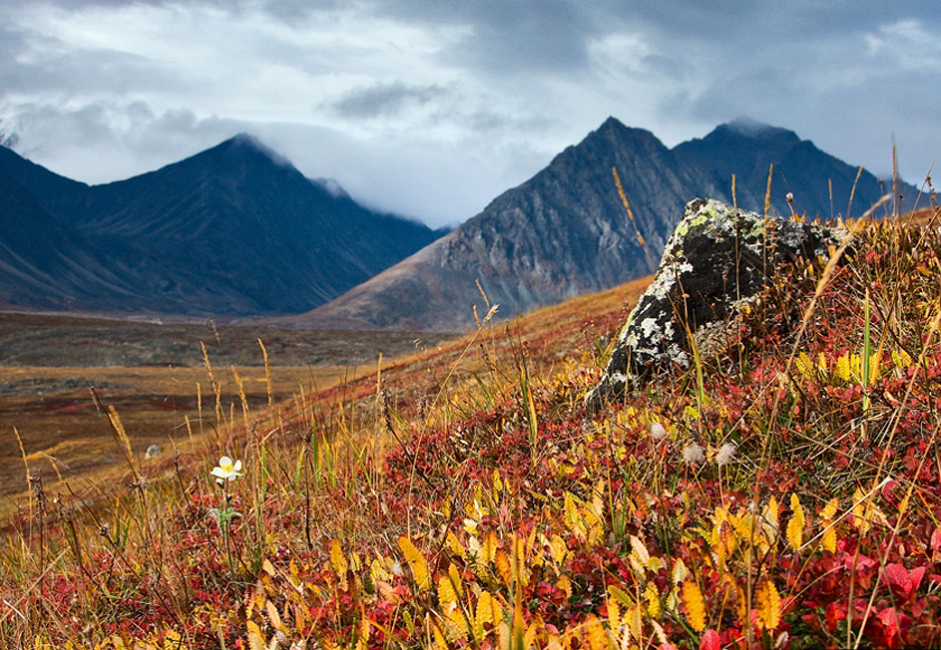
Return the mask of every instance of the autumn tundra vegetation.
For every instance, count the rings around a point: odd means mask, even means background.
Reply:
[[[915,217],[849,222],[854,237],[832,265],[809,259],[786,267],[734,321],[728,347],[590,412],[583,396],[597,384],[627,310],[646,287],[642,281],[498,323],[499,306],[478,315],[478,329],[464,338],[404,359],[379,359],[373,371],[341,386],[252,410],[246,401],[226,409],[216,390],[207,389],[199,443],[145,464],[132,448],[117,411],[98,398],[127,470],[108,496],[27,474],[31,495],[7,521],[0,560],[0,644],[3,648],[406,649],[844,648],[940,647],[941,643],[941,356],[941,211],[928,209]],[[217,386],[211,359],[206,355],[207,386]]]

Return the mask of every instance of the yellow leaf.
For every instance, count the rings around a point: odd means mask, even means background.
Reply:
[[[361,610],[362,614],[360,628],[356,646],[356,650],[367,650],[370,627],[370,621]]]
[[[700,589],[698,585],[695,581],[689,580],[684,583],[682,596],[687,612],[687,619],[691,627],[697,632],[701,632],[705,629],[706,623],[705,603]]]
[[[660,617],[662,613],[662,609],[657,588],[652,582],[648,582],[645,591],[645,597],[648,603],[647,610],[650,617],[655,619]]]
[[[464,557],[465,553],[465,550],[454,533],[449,530],[447,536],[446,543],[450,550],[457,556]]]
[[[759,586],[757,593],[757,611],[759,623],[766,629],[773,630],[777,628],[780,623],[781,611],[781,605],[779,593],[772,581],[765,579]]]
[[[284,628],[279,614],[273,602],[269,601],[265,601],[265,607],[268,618],[271,625],[275,630],[281,630]]]
[[[485,565],[494,561],[498,545],[495,532],[491,531],[487,536],[482,547],[482,558]]]
[[[881,351],[876,351],[870,358],[870,367],[869,372],[870,386],[876,382],[881,378],[882,360],[882,355]]]
[[[420,552],[406,536],[399,537],[399,546],[403,553],[411,568],[414,580],[419,590],[424,591],[430,587],[431,582],[426,561]]]
[[[608,622],[611,630],[616,630],[620,627],[621,621],[620,608],[616,599],[610,597],[606,599],[606,606],[608,614]]]
[[[538,620],[534,620],[527,629],[524,638],[523,649],[535,648],[535,638],[539,631],[545,629],[545,623],[540,619]]]
[[[853,506],[852,510],[853,518],[853,522],[856,527],[862,534],[866,534],[871,527],[867,517],[868,510],[864,505],[864,493],[858,488],[854,491],[853,498]]]
[[[835,372],[838,377],[844,381],[848,381],[851,375],[850,368],[850,360],[848,355],[844,353],[837,361]]]
[[[453,563],[449,567],[449,577],[457,598],[459,598],[463,595],[462,580],[459,572],[457,568]]]
[[[340,545],[338,540],[334,539],[331,544],[330,559],[333,567],[338,576],[342,579],[346,577],[347,570],[348,566]]]
[[[443,610],[448,611],[451,604],[455,603],[458,599],[453,586],[449,575],[444,575],[439,578],[437,591],[439,604],[440,604]]]
[[[801,352],[799,356],[794,361],[795,365],[797,369],[803,377],[805,381],[810,381],[813,377],[813,365],[806,352]]]
[[[608,646],[608,641],[607,634],[599,619],[591,615],[584,625],[584,630],[590,650],[607,650]]]
[[[897,369],[901,369],[909,367],[912,365],[912,360],[910,355],[904,350],[895,351],[894,349],[891,353],[892,360]]]
[[[633,555],[634,553],[642,566],[647,567],[650,561],[650,556],[646,547],[640,539],[636,535],[631,535],[630,539]]]
[[[494,563],[504,583],[508,588],[511,584],[512,578],[512,573],[508,558],[504,552],[498,551],[494,559]]]
[[[566,526],[571,532],[585,536],[585,531],[583,522],[574,498],[571,493],[567,492],[563,495],[563,518]]]
[[[680,558],[675,562],[672,573],[672,579],[674,584],[677,585],[684,582],[689,577],[690,573],[683,560]]]
[[[605,491],[605,480],[601,478],[595,486],[593,490],[591,508],[592,513],[598,521],[603,517],[604,509],[604,502],[603,498]]]
[[[835,527],[833,524],[833,520],[838,510],[839,504],[839,500],[835,498],[830,500],[824,509],[821,514],[824,531],[822,537],[822,544],[824,549],[831,552],[835,552],[838,538]]]
[[[165,650],[175,650],[183,646],[183,638],[179,633],[171,629],[165,629],[163,642]]]
[[[791,494],[791,503],[792,515],[787,527],[787,539],[791,547],[795,552],[799,550],[803,541],[803,533],[805,525],[805,515],[796,492]]]
[[[448,615],[447,624],[447,631],[451,638],[465,640],[468,632],[466,621],[463,614],[458,607],[454,607]]]
[[[566,594],[567,598],[571,598],[572,594],[572,590],[571,583],[568,577],[563,574],[558,579],[556,582],[556,586]]]
[[[635,605],[633,598],[620,588],[614,585],[609,585],[608,590],[609,596],[618,602],[618,603],[626,608],[633,608]]]
[[[482,591],[478,598],[475,616],[473,633],[476,640],[480,641],[484,639],[487,633],[484,624],[489,623],[493,626],[493,602],[491,594],[487,591]]]
[[[643,632],[642,619],[643,610],[641,605],[639,604],[631,610],[628,626],[631,636],[636,640],[641,640]]]
[[[248,638],[250,650],[266,650],[266,644],[264,636],[263,636],[259,627],[255,622],[249,620],[247,623]]]
[[[450,646],[439,628],[439,626],[431,623],[429,619],[429,623],[434,639],[434,647],[440,650],[449,650]]]
[[[555,535],[550,542],[550,547],[553,559],[557,564],[561,565],[564,561],[568,553],[566,542],[559,536]]]

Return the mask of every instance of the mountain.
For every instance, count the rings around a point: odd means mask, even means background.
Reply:
[[[117,296],[130,297],[130,288],[117,276],[106,267],[100,254],[74,227],[60,220],[46,210],[26,188],[25,188],[0,165],[0,205],[4,207],[0,224],[0,306],[9,306],[30,304],[36,308],[51,310],[64,310],[73,307],[78,301],[95,299],[97,293],[105,289]]]
[[[0,281],[0,297],[10,295],[12,303],[23,308],[64,308],[100,311],[150,311],[194,315],[254,316],[299,313],[327,302],[443,235],[418,223],[369,210],[356,203],[334,183],[308,180],[291,164],[250,136],[239,135],[195,156],[150,173],[107,185],[89,186],[58,176],[6,149],[0,149],[0,172],[19,199],[0,202],[5,224],[31,223],[36,235],[49,231],[47,251],[71,268],[83,267],[95,270],[85,285],[58,267],[45,269],[44,284],[24,283],[23,274],[41,269],[20,252],[43,238],[0,232],[9,270]]]
[[[302,327],[327,327],[458,330],[474,327],[474,308],[481,318],[488,309],[477,282],[504,319],[587,292],[608,288],[653,272],[668,238],[688,201],[701,195],[731,202],[731,177],[736,174],[736,199],[743,208],[763,210],[769,167],[773,163],[772,209],[790,215],[787,192],[794,193],[794,209],[812,215],[831,216],[830,183],[832,179],[835,209],[844,215],[857,170],[825,153],[790,131],[741,119],[718,127],[706,137],[668,149],[649,131],[627,127],[612,117],[577,145],[568,148],[530,180],[498,197],[483,211],[446,236],[326,305],[284,321]],[[856,188],[853,214],[858,216],[886,191],[875,177],[863,171]],[[612,168],[617,169],[633,215],[633,224],[627,215],[612,176]],[[913,188],[907,186],[904,193],[914,197]],[[638,231],[647,246],[639,245]]]
[[[792,214],[785,197],[791,192],[794,199],[792,206],[796,213],[827,218],[848,214],[849,198],[853,193],[852,216],[859,216],[880,199],[882,195],[892,191],[892,182],[882,183],[867,171],[863,171],[853,194],[858,168],[851,166],[820,150],[810,140],[802,140],[792,131],[756,122],[747,118],[739,118],[730,123],[721,125],[702,139],[694,139],[676,146],[674,151],[683,166],[715,170],[717,181],[729,188],[732,175],[736,174],[736,198],[738,205],[746,209],[763,212],[770,166],[774,166],[770,196],[772,208],[780,214]],[[913,199],[918,190],[909,185],[909,191],[902,193]],[[891,202],[885,209],[891,211]]]

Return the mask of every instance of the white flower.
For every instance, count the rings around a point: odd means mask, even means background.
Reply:
[[[212,470],[211,474],[219,479],[232,481],[241,476],[242,463],[240,459],[233,463],[232,459],[227,456],[222,456],[219,461],[219,465]]]
[[[690,465],[698,465],[703,463],[705,459],[704,448],[697,443],[694,442],[687,445],[682,451],[683,462]]]
[[[734,456],[737,450],[735,443],[729,442],[724,443],[716,453],[715,460],[716,464],[721,468],[730,462]]]
[[[650,429],[651,436],[656,440],[660,440],[666,437],[667,433],[664,426],[659,422],[652,422]]]

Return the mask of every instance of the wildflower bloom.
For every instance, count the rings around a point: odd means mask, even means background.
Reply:
[[[697,443],[692,442],[683,449],[682,456],[683,462],[690,465],[698,465],[703,463],[705,459],[704,448]]]
[[[240,459],[233,463],[232,459],[227,456],[220,457],[218,466],[211,471],[211,474],[221,480],[227,480],[232,481],[241,476],[242,463]]]
[[[722,445],[715,455],[715,462],[720,467],[727,465],[733,458],[737,450],[737,446],[731,442],[727,442]]]

